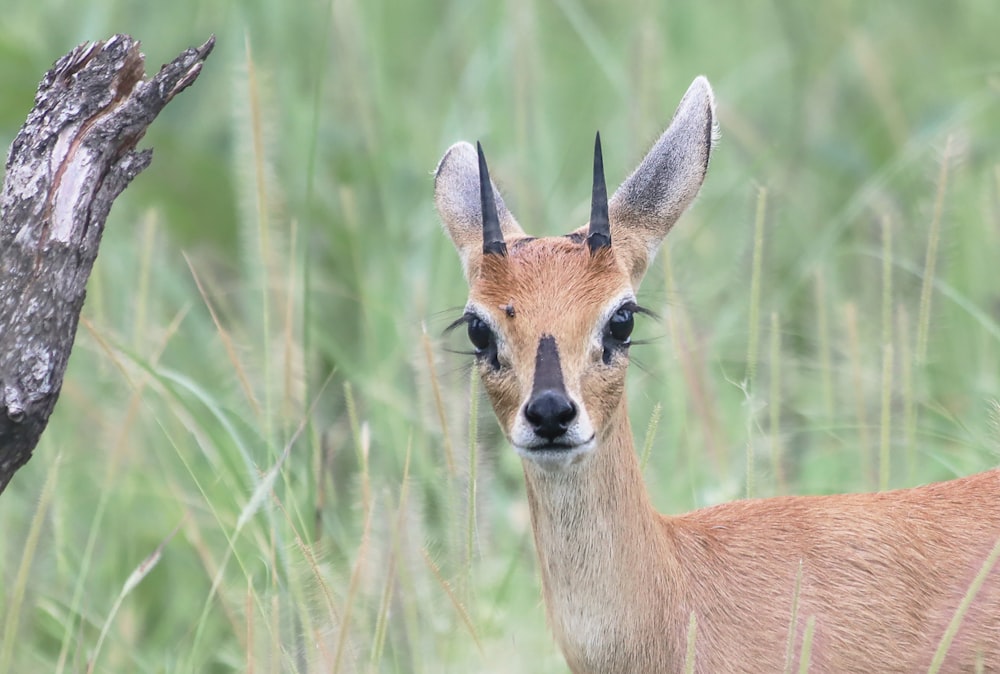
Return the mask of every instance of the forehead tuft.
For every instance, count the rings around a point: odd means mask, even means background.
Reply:
[[[538,239],[527,238],[509,242],[507,256],[484,256],[479,276],[473,284],[472,296],[483,305],[491,307],[504,307],[513,303],[519,318],[536,316],[551,317],[552,313],[572,309],[577,313],[591,306],[598,310],[610,298],[629,286],[628,278],[618,265],[611,248],[601,249],[593,256],[585,242],[565,237],[547,237]]]

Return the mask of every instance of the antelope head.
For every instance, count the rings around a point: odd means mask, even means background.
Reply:
[[[670,125],[637,168],[608,200],[599,134],[595,142],[591,221],[563,237],[528,237],[508,209],[491,180],[482,148],[461,141],[448,149],[435,171],[435,201],[440,217],[461,258],[470,293],[463,318],[485,388],[505,435],[526,464],[554,471],[583,462],[608,441],[609,435],[627,425],[624,413],[624,387],[634,315],[643,311],[636,302],[636,290],[662,239],[700,189],[708,164],[714,133],[714,100],[708,80],[698,77],[683,98]]]

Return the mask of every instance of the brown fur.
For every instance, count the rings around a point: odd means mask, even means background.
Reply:
[[[694,671],[708,673],[797,671],[807,625],[812,624],[810,672],[925,672],[966,594],[1000,537],[1000,470],[932,485],[883,493],[761,499],[732,502],[674,517],[655,513],[643,482],[627,417],[624,387],[628,358],[623,351],[603,362],[601,335],[609,316],[638,284],[661,239],[699,189],[707,164],[715,109],[709,84],[700,77],[687,92],[670,126],[637,169],[611,198],[612,245],[591,256],[582,236],[528,240],[505,207],[499,207],[509,255],[483,255],[474,153],[466,143],[453,146],[439,164],[434,191],[440,215],[460,254],[470,286],[470,309],[493,327],[499,368],[481,359],[480,372],[498,419],[510,439],[523,424],[525,403],[532,391],[537,346],[543,333],[556,339],[564,387],[593,428],[593,441],[564,462],[548,461],[552,451],[520,451],[549,624],[574,674],[683,672],[694,617]],[[1000,672],[1000,565],[996,565],[969,604],[940,672]]]
[[[592,456],[556,473],[523,462],[548,615],[556,638],[573,672],[682,672],[690,617],[696,615],[696,672],[756,672],[784,670],[789,629],[796,630],[791,659],[796,670],[806,623],[815,620],[810,661],[811,672],[904,672],[925,670],[967,589],[1000,534],[1000,470],[920,488],[882,493],[737,501],[672,518],[654,512],[641,479],[623,399],[624,364],[608,373],[583,349],[604,300],[615,295],[625,274],[607,259],[591,260],[584,246],[561,239],[540,239],[515,249],[510,258],[488,258],[470,296],[504,320],[503,304],[514,303],[517,317],[504,323],[514,371],[524,373],[518,386],[502,386],[498,374],[483,372],[488,391],[504,429],[509,429],[531,384],[531,361],[538,333],[556,334],[569,384],[579,386],[601,438]],[[1000,670],[1000,569],[995,569],[973,603],[941,671],[973,671],[979,656],[988,671]],[[794,628],[791,623],[800,563],[801,575]]]

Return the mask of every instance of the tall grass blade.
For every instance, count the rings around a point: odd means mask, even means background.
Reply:
[[[379,604],[372,644],[370,660],[370,664],[374,669],[382,659],[388,628],[391,603],[396,583],[396,572],[397,560],[400,556],[401,538],[404,531],[405,521],[409,506],[409,477],[412,452],[412,436],[407,443],[399,500],[395,521],[393,536],[395,543],[390,552],[384,579],[383,592]]]
[[[888,215],[883,215],[881,219],[882,241],[882,341],[883,345],[893,343],[893,279],[892,275],[893,263],[892,220]]]
[[[605,86],[618,89],[617,95],[628,96],[623,84],[629,80],[628,74],[615,67],[620,61],[614,57],[614,52],[605,35],[601,33],[602,24],[589,17],[585,8],[578,0],[556,0],[555,4],[565,16],[570,25],[580,38],[592,58],[591,67],[601,70],[604,76],[603,82]]]
[[[237,353],[228,331],[223,327],[219,318],[197,273],[191,260],[187,255],[183,254],[193,280],[205,306],[208,311],[231,364],[246,398],[252,409],[255,416],[259,418],[261,413],[260,407],[256,399],[247,371]]]
[[[764,237],[768,189],[762,186],[758,188],[754,225],[754,232],[749,309],[747,360],[745,379],[748,390],[752,391],[755,379],[758,359],[760,301]]]
[[[764,239],[764,231],[766,219],[767,197],[767,189],[761,185],[758,189],[755,213],[749,308],[748,337],[745,374],[741,387],[745,396],[747,413],[746,424],[746,482],[745,487],[747,499],[753,497],[755,488],[755,467],[754,430],[757,424],[755,417],[754,390],[759,356],[760,320],[759,316]]]
[[[879,491],[886,491],[889,487],[890,481],[891,451],[892,399],[894,352],[892,344],[888,342],[883,348],[882,384],[879,459]]]
[[[928,670],[928,674],[937,674],[940,670],[969,608],[981,589],[987,578],[993,571],[1000,557],[1000,538],[998,538],[966,592],[943,634]]]
[[[244,610],[246,618],[246,637],[244,649],[247,674],[252,674],[255,670],[255,659],[253,649],[255,643],[254,632],[254,624],[255,612],[254,601],[255,593],[252,579],[247,577],[247,582],[246,599],[244,605]]]
[[[255,199],[259,266],[256,271],[261,274],[260,283],[260,307],[262,348],[261,352],[265,401],[264,437],[271,438],[272,386],[270,344],[270,294],[272,285],[270,275],[270,257],[273,251],[270,237],[269,196],[262,101],[256,65],[251,47],[250,34],[245,33],[245,54],[247,73],[247,108],[249,112],[255,187]]]
[[[827,297],[825,277],[821,268],[817,268],[815,275],[815,302],[817,326],[817,333],[820,366],[823,407],[827,423],[832,423],[835,417],[833,370],[831,355],[831,345],[829,323],[827,311]]]
[[[701,442],[696,446],[691,442],[689,465],[697,465],[707,456],[716,474],[727,473],[726,457],[719,439],[721,431],[717,422],[713,399],[704,371],[704,364],[700,349],[696,346],[697,340],[683,304],[673,306],[667,317],[668,325],[674,350],[680,365],[690,407],[700,423],[702,434]],[[669,248],[661,252],[665,277],[665,286],[669,298],[677,295],[677,287],[673,274],[673,268]]]
[[[34,557],[38,547],[42,529],[54,495],[62,459],[58,453],[51,464],[23,546],[20,563],[17,574],[9,591],[9,598],[5,610],[2,642],[0,642],[0,672],[10,672],[15,647],[18,642],[17,634],[21,616],[21,612],[29,577],[33,568]]]
[[[784,669],[785,674],[790,674],[793,670],[796,639],[798,628],[798,613],[803,571],[803,564],[801,559],[798,565],[793,591],[791,613],[786,644],[785,662]]]
[[[687,632],[687,641],[685,663],[685,674],[694,674],[696,663],[696,644],[697,622],[696,614],[693,609],[690,614]]]
[[[864,368],[861,355],[861,341],[858,329],[856,304],[849,302],[844,307],[844,317],[848,342],[853,386],[853,397],[855,404],[855,414],[858,431],[860,458],[860,474],[868,485],[874,485],[871,446],[867,414],[866,393],[863,376]]]
[[[353,392],[353,387],[349,381],[345,381],[343,386],[345,405],[352,434],[354,440],[357,459],[361,474],[362,504],[363,509],[369,510],[371,502],[371,492],[368,463],[368,437],[367,426],[362,424],[359,419],[356,402]]]
[[[436,411],[441,428],[442,442],[444,446],[445,459],[449,475],[452,479],[456,474],[455,458],[450,435],[445,406],[437,374],[437,370],[429,336],[425,325],[422,321],[421,325],[422,333],[422,342]]]
[[[150,298],[150,282],[153,252],[156,241],[157,223],[157,215],[155,211],[150,211],[143,220],[141,227],[141,240],[139,262],[139,277],[136,285],[135,306],[135,312],[132,335],[132,348],[138,350],[148,330],[147,324],[149,311]]]
[[[905,306],[901,303],[897,312],[900,373],[900,385],[902,396],[903,418],[902,422],[906,465],[906,483],[912,483],[915,475],[916,467],[916,406],[913,377],[913,356],[911,348],[909,315]]]
[[[99,499],[91,517],[87,540],[77,568],[74,588],[69,610],[71,618],[66,621],[55,671],[60,674],[64,671],[72,642],[73,632],[84,597],[86,587],[109,501],[113,492],[111,486],[116,480],[126,444],[127,433],[124,425],[105,469],[105,487],[99,490]],[[81,324],[96,341],[101,350],[112,363],[133,391],[130,407],[138,407],[143,386],[133,380],[128,370],[118,357],[116,352],[100,332],[85,318],[81,318]],[[155,365],[172,338],[176,334],[188,311],[184,306],[174,317],[150,359],[150,364]]]
[[[335,648],[331,671],[335,674],[341,671],[341,666],[346,654],[352,615],[360,585],[362,573],[366,566],[368,558],[374,509],[369,502],[366,506],[364,525],[361,539],[343,605],[341,621]]]
[[[481,655],[483,652],[482,645],[467,611],[458,599],[446,579],[441,575],[440,568],[434,562],[426,548],[422,549],[425,562],[436,580],[445,593],[473,640]]]
[[[883,363],[881,382],[881,411],[879,457],[879,490],[884,491],[889,488],[890,480],[891,419],[894,356],[893,339],[893,301],[892,278],[893,261],[892,220],[887,214],[881,218],[882,230],[882,324]]]
[[[88,674],[92,673],[99,659],[103,644],[110,628],[124,600],[141,581],[153,570],[160,560],[164,549],[180,529],[183,522],[176,524],[174,529],[132,572],[126,580],[103,625],[92,655],[89,660],[87,670]]]
[[[942,221],[944,202],[949,176],[949,168],[952,157],[953,135],[948,135],[937,181],[933,213],[927,244],[920,299],[916,348],[916,362],[923,365],[926,361],[932,294]]]
[[[471,586],[476,534],[476,516],[478,445],[478,387],[479,375],[474,367],[471,372],[469,385],[470,393],[470,409],[468,443],[469,458],[467,494],[467,519],[466,542],[466,567],[467,591],[471,598]]]
[[[815,615],[810,615],[807,620],[803,635],[798,670],[799,674],[808,674],[811,667],[811,650],[816,620]]]
[[[771,317],[770,371],[769,414],[769,429],[771,449],[771,461],[773,474],[779,493],[785,493],[787,489],[786,479],[783,466],[783,452],[781,434],[781,360],[782,356],[781,343],[781,327],[778,312],[772,312]]]
[[[292,220],[290,224],[288,252],[287,259],[287,272],[285,280],[286,287],[284,297],[285,307],[282,332],[283,346],[283,368],[281,418],[290,420],[294,412],[296,368],[295,361],[295,337],[296,313],[299,271],[297,249],[298,225],[296,220]]]
[[[660,419],[662,408],[661,402],[657,402],[652,410],[648,424],[641,454],[641,469],[644,470],[649,460],[655,440],[656,432]]]

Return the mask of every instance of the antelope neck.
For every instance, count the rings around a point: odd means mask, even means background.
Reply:
[[[547,471],[523,460],[529,505],[546,602],[551,616],[562,610],[561,603],[579,601],[582,593],[595,608],[602,604],[609,609],[624,597],[642,596],[638,588],[625,588],[622,583],[642,582],[647,573],[656,573],[667,557],[661,517],[651,506],[634,449],[623,400],[607,422],[614,427],[585,460],[558,471]],[[578,607],[586,613],[590,607]]]

